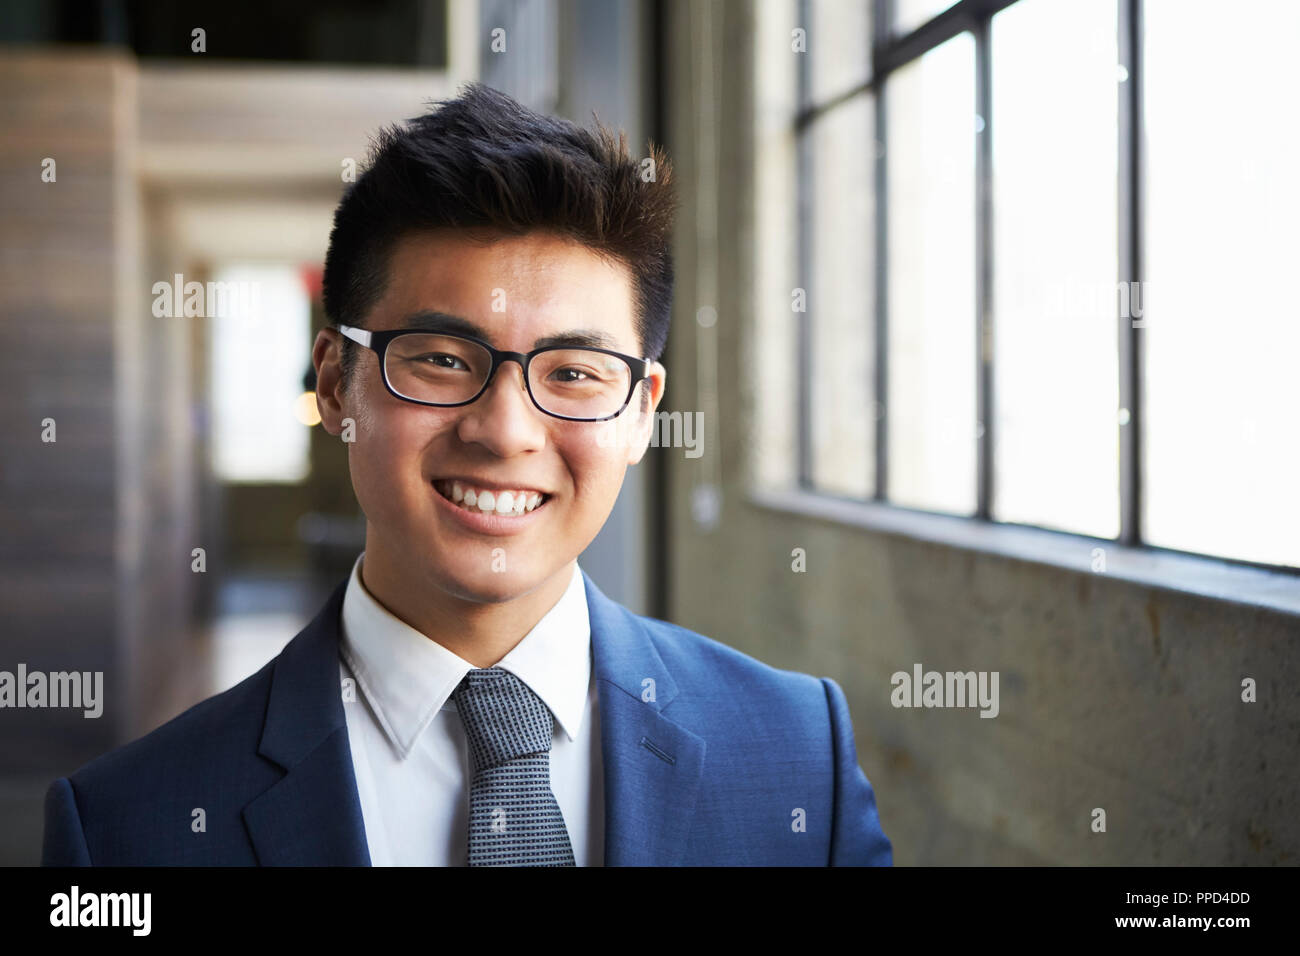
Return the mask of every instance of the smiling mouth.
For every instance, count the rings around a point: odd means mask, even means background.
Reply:
[[[510,492],[477,492],[462,487],[462,498],[458,502],[454,496],[452,481],[438,480],[433,485],[438,494],[455,507],[473,514],[506,518],[520,517],[544,507],[552,496],[544,493],[534,493],[518,494]]]

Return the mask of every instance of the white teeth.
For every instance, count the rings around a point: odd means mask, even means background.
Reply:
[[[483,513],[507,516],[519,516],[534,510],[543,502],[545,496],[540,493],[528,491],[503,491],[477,490],[471,487],[464,486],[457,480],[448,485],[440,482],[439,487],[447,491],[446,497],[463,507]]]

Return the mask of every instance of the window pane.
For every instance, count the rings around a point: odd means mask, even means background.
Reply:
[[[888,498],[897,504],[970,515],[975,508],[975,341],[974,44],[970,33],[963,33],[890,76],[887,83],[888,271]]]
[[[809,276],[799,274],[798,252],[806,237],[800,234],[798,143],[795,120],[798,108],[798,70],[807,64],[792,54],[772,57],[755,57],[751,73],[754,101],[753,193],[763,201],[752,203],[755,267],[752,307],[753,336],[741,336],[740,362],[751,371],[747,378],[750,413],[743,417],[744,436],[739,445],[745,453],[747,470],[758,488],[787,489],[796,486],[799,476],[798,394],[799,374],[797,355],[799,316],[793,312],[791,289],[808,287]],[[795,3],[756,4],[753,10],[756,50],[788,50]]]
[[[1223,5],[1202,0],[1147,0],[1145,7],[1145,81],[1147,246],[1141,320],[1145,345],[1144,532],[1151,544],[1259,562],[1300,566],[1300,513],[1296,492],[1300,468],[1300,324],[1293,276],[1300,250],[1300,128],[1291,98],[1300,85],[1300,5],[1244,1],[1232,5],[1229,17]],[[1206,51],[1235,51],[1219,67],[1208,62]]]
[[[896,36],[910,32],[954,5],[957,0],[894,0],[896,7],[894,29]]]
[[[812,163],[812,227],[809,239],[812,270],[807,308],[812,337],[811,385],[812,467],[814,484],[820,490],[864,498],[874,495],[874,301],[873,262],[874,208],[869,158],[874,142],[872,102],[865,93],[821,116],[810,128]]]
[[[1105,537],[1119,535],[1117,229],[1117,4],[1082,0],[1022,0],[994,17],[992,34],[994,247],[994,445],[993,518]]]
[[[820,103],[865,82],[870,78],[871,60],[871,3],[867,0],[807,0],[809,20],[808,31],[808,54],[813,103]]]
[[[311,363],[310,299],[295,265],[235,265],[218,271],[209,287],[218,286],[227,291],[229,307],[213,307],[211,314],[211,380],[213,415],[213,467],[218,479],[234,482],[294,482],[305,478],[309,469],[309,431],[295,415],[296,403],[304,391],[303,376]]]

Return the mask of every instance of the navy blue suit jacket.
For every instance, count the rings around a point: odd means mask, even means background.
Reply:
[[[847,702],[835,681],[776,669],[685,628],[634,614],[604,595],[583,571],[589,608],[605,779],[605,864],[610,865],[892,865],[892,844],[882,831],[871,786],[858,764]],[[342,582],[316,617],[270,663],[235,687],[200,703],[159,728],[51,783],[45,802],[43,865],[370,865],[348,738],[339,675],[340,612],[347,581]],[[195,808],[205,812],[206,830],[192,830]]]

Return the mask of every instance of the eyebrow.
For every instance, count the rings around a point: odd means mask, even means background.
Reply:
[[[407,316],[402,327],[427,331],[455,333],[473,336],[494,345],[490,334],[481,326],[463,317],[437,311],[423,310]],[[613,336],[601,331],[585,329],[573,329],[538,338],[534,343],[534,348],[543,348],[555,346],[586,347],[604,348],[618,351],[618,343]]]

